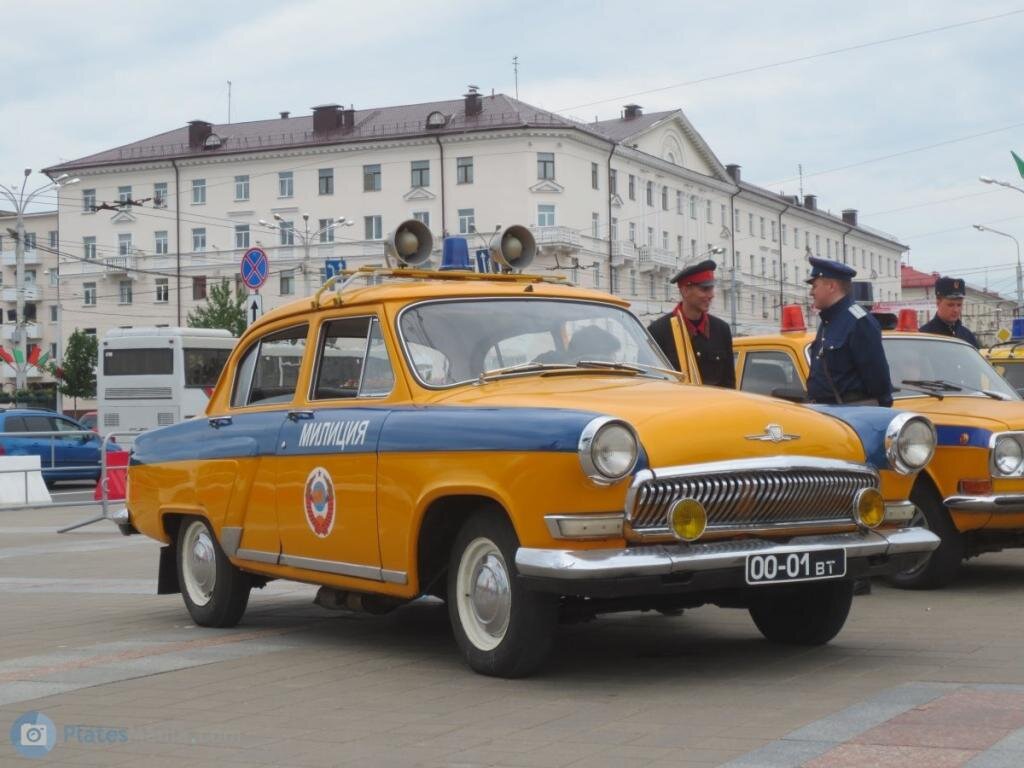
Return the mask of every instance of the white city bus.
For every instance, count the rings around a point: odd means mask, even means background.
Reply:
[[[172,327],[137,327],[110,330],[100,342],[97,371],[98,429],[102,435],[112,431],[143,430],[172,424],[203,413],[222,369],[237,340],[227,330]]]

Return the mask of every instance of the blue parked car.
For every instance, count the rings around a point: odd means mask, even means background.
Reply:
[[[98,480],[101,472],[100,454],[102,439],[79,422],[53,411],[34,409],[14,408],[0,411],[0,455],[39,455],[43,478],[48,486],[59,480]],[[50,436],[18,434],[38,432],[70,433]],[[108,445],[108,452],[118,452],[123,449],[115,445]]]

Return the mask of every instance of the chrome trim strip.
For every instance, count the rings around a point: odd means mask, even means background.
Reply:
[[[243,530],[242,527],[230,527],[226,526],[221,528],[220,533],[220,544],[225,554],[229,557],[235,557],[238,550]]]
[[[570,580],[621,578],[640,576],[659,576],[671,574],[726,569],[744,569],[746,556],[753,554],[784,554],[843,547],[849,560],[878,556],[931,552],[940,544],[936,534],[922,528],[906,528],[892,531],[874,531],[790,538],[784,544],[762,539],[745,539],[728,541],[580,551],[522,548],[516,552],[516,565],[520,575]]]
[[[1024,494],[1004,494],[979,496],[969,495],[956,495],[945,498],[943,502],[947,507],[960,510],[988,512],[994,514],[1007,514],[1024,512]]]
[[[280,564],[311,570],[378,581],[383,581],[381,568],[373,566],[290,555],[282,553],[280,557]]]
[[[383,581],[387,583],[392,583],[404,585],[408,583],[408,577],[406,572],[385,569],[381,569],[381,576]]]
[[[617,522],[621,525],[625,516],[621,513],[597,513],[595,514],[584,514],[564,515],[558,514],[545,516],[544,520],[550,535],[556,539],[578,540],[595,539],[601,539],[621,537],[621,529],[618,535],[601,534],[573,536],[566,536],[562,534],[559,524],[561,520],[582,521],[591,521],[595,523],[608,522]]]
[[[270,564],[278,564],[279,558],[279,554],[275,552],[268,552],[257,550],[239,548],[236,551],[235,558]]]
[[[916,508],[913,502],[907,501],[899,502],[886,502],[884,521],[889,522],[906,522],[913,518]]]

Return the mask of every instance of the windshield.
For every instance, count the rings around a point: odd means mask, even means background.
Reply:
[[[1024,363],[1008,362],[1000,360],[991,361],[994,370],[998,373],[1019,393],[1024,393]]]
[[[986,390],[999,393],[1015,400],[1020,399],[1014,390],[1001,378],[976,349],[969,345],[937,338],[883,337],[883,345],[889,362],[893,387],[902,390],[894,394],[894,398],[918,397],[922,394],[911,385],[902,384],[903,381],[940,381],[950,385],[963,388],[963,392],[945,388],[938,391],[945,396],[983,396],[976,390]]]
[[[418,380],[427,387],[444,387],[476,379],[483,373],[525,364],[574,365],[583,360],[664,368],[670,367],[644,328],[632,314],[614,305],[551,299],[521,299],[442,301],[419,304],[404,310],[399,319],[399,328],[406,356]],[[651,373],[659,377],[674,378],[667,374]]]

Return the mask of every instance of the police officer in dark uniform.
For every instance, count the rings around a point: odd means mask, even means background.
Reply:
[[[714,293],[716,263],[712,260],[706,260],[680,270],[670,281],[676,283],[680,292],[681,300],[674,310],[651,323],[648,329],[675,369],[681,370],[671,325],[673,315],[679,318],[681,326],[689,333],[703,384],[735,389],[736,383],[731,331],[728,324],[708,312]]]
[[[852,280],[857,271],[844,264],[811,256],[812,270],[808,279],[815,308],[819,309],[820,327],[811,348],[811,368],[807,383],[808,398],[813,402],[824,403],[866,404],[888,406],[892,405],[892,388],[888,363],[884,352],[879,324],[867,311],[853,301],[851,294]]]
[[[977,348],[981,347],[974,334],[964,326],[961,320],[963,301],[965,297],[965,282],[961,279],[946,277],[941,277],[936,280],[935,286],[936,304],[936,313],[932,320],[920,327],[920,332],[949,336],[961,339],[970,343]]]

